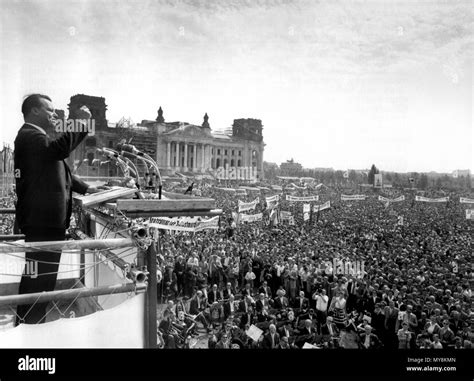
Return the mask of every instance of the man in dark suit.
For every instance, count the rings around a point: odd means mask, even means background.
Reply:
[[[240,321],[242,330],[243,328],[244,330],[246,326],[249,326],[253,324],[254,322],[254,316],[255,318],[253,307],[251,306],[250,305],[246,313],[241,314]]]
[[[280,341],[280,337],[279,333],[276,332],[276,327],[274,324],[270,324],[269,329],[269,333],[265,334],[262,343],[262,347],[265,349],[275,349],[277,348]]]
[[[222,296],[220,291],[218,289],[217,283],[212,286],[212,288],[208,293],[208,301],[209,305],[213,305],[212,304],[221,300],[222,300]]]
[[[228,297],[230,298],[223,304],[224,318],[226,320],[231,316],[235,314],[236,310],[234,303],[234,297],[232,294]]]
[[[260,293],[266,294],[265,295],[266,297],[271,298],[272,298],[272,293],[271,289],[267,284],[267,282],[266,279],[260,287],[258,291]]]
[[[251,306],[251,298],[247,296],[245,298],[239,302],[239,312],[248,313],[248,311]]]
[[[277,292],[277,296],[274,300],[274,308],[278,310],[280,310],[288,307],[288,300],[284,295],[284,294],[283,290],[278,290]]]
[[[300,291],[299,295],[295,300],[294,305],[293,303],[293,308],[295,308],[298,312],[300,314],[306,313],[309,307],[309,302],[308,298],[305,297],[304,291]]]
[[[25,123],[19,131],[15,141],[14,161],[17,193],[16,219],[19,229],[25,236],[25,242],[48,241],[59,241],[65,239],[65,231],[69,226],[72,209],[72,191],[83,194],[99,192],[98,188],[92,188],[72,174],[65,160],[87,135],[89,131],[80,121],[89,120],[92,114],[86,107],[76,110],[71,110],[70,116],[75,120],[74,126],[83,131],[65,132],[53,139],[48,136],[58,123],[54,107],[49,96],[34,94],[27,97],[21,105]],[[38,274],[35,278],[25,273],[20,281],[19,294],[23,294],[54,290],[56,282],[61,252],[34,251],[26,254],[27,267],[29,261],[38,261]],[[44,323],[47,303],[36,303],[32,305],[18,305],[16,325],[22,323],[35,324]]]
[[[235,295],[235,292],[233,288],[231,283],[229,281],[226,285],[226,287],[223,291],[222,294],[224,299],[229,299],[231,295]]]

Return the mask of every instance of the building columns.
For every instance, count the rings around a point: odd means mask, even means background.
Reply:
[[[176,144],[176,163],[175,168],[180,168],[180,143],[178,142],[174,143]]]
[[[170,168],[171,166],[171,142],[168,142],[167,145],[167,167]]]
[[[203,172],[205,171],[205,149],[206,145],[205,144],[201,144],[201,158],[200,171]]]
[[[187,162],[188,158],[187,154],[188,148],[188,144],[186,143],[184,143],[184,165],[183,170],[186,171],[188,170],[188,160]]]

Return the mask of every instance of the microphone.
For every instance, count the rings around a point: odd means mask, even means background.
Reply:
[[[122,150],[121,153],[122,156],[130,159],[135,159],[136,157],[137,156],[133,154],[129,151],[126,151]]]
[[[117,146],[117,150],[122,151],[124,151],[132,153],[136,155],[142,156],[144,155],[143,152],[139,151],[134,145],[130,144],[123,143],[119,143]]]

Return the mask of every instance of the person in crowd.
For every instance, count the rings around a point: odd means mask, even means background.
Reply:
[[[412,338],[412,333],[408,328],[408,323],[404,321],[403,323],[402,321],[402,328],[399,329],[397,333],[398,341],[398,348],[401,349],[410,349],[411,347],[410,343]]]
[[[276,327],[274,324],[270,324],[268,334],[264,335],[262,343],[262,347],[265,349],[274,349],[278,348],[280,341],[280,336],[278,332],[276,331]]]

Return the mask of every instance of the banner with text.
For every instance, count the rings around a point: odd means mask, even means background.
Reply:
[[[328,201],[323,204],[319,205],[315,205],[312,211],[316,213],[326,209],[329,209],[330,207],[330,201]]]
[[[278,206],[280,204],[278,204],[280,197],[279,195],[273,195],[275,196],[267,197],[266,196],[267,209],[270,210],[271,210]]]
[[[219,216],[218,216],[205,220],[193,220],[187,217],[181,218],[155,217],[151,217],[148,225],[150,228],[154,228],[168,230],[179,231],[196,232],[207,229],[218,229],[219,220]]]
[[[344,201],[365,200],[366,199],[366,195],[343,195],[342,193],[341,198],[341,200]]]
[[[303,204],[303,213],[309,213],[311,209],[311,205],[309,204]]]
[[[460,198],[460,203],[463,203],[474,204],[474,199],[467,198],[461,197]]]
[[[384,202],[400,202],[405,200],[405,196],[403,195],[396,198],[392,199],[381,196],[378,197],[378,200]]]
[[[261,221],[263,217],[263,214],[261,213],[257,213],[259,214],[248,215],[244,214],[240,214],[240,222],[252,222]]]
[[[286,195],[286,200],[292,202],[304,202],[313,201],[317,201],[319,200],[319,196],[318,195],[312,196],[298,197],[296,196]]]
[[[238,200],[238,204],[239,212],[251,210],[254,210],[256,206],[259,202],[259,198],[257,197],[255,200],[249,203],[245,203],[240,200]]]
[[[299,186],[293,183],[290,184],[297,189],[299,189],[304,190],[308,188],[305,186]]]
[[[266,197],[265,199],[267,203],[267,204],[271,202],[275,202],[279,201],[279,195],[273,195],[275,196]]]
[[[421,196],[416,196],[415,199],[416,201],[425,202],[430,202],[434,203],[447,202],[449,199],[449,197],[433,198],[429,198]]]
[[[474,220],[474,209],[467,209],[466,212],[466,219],[473,220]]]
[[[288,220],[289,221],[292,216],[292,213],[288,211],[281,211],[280,213],[280,217],[282,221]]]

